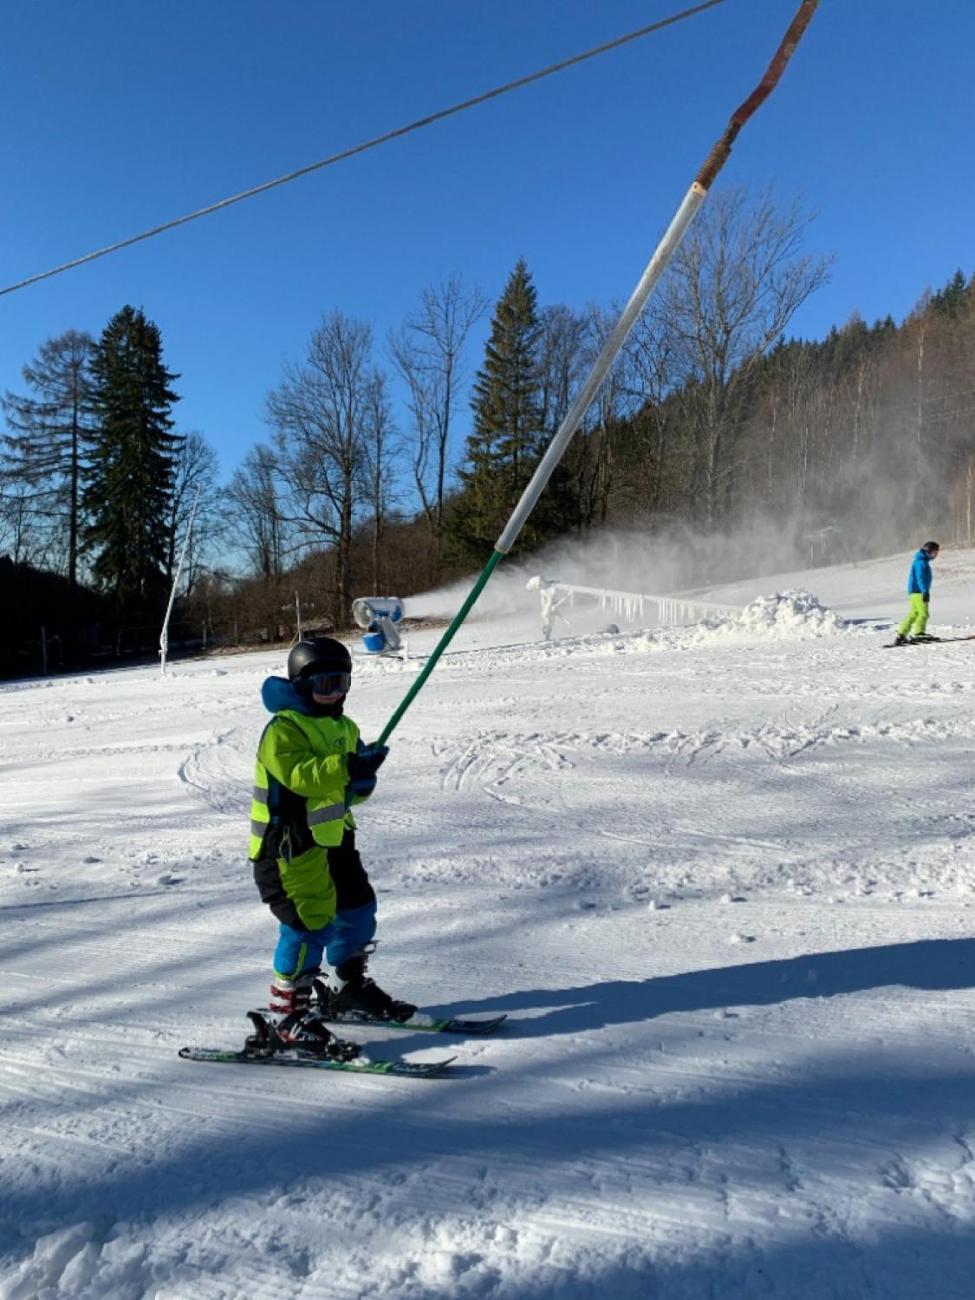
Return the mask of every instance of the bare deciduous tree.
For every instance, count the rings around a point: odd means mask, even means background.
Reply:
[[[286,366],[282,383],[268,397],[268,415],[279,451],[279,469],[285,489],[284,511],[306,545],[333,547],[336,559],[333,615],[338,622],[347,620],[351,605],[350,555],[354,523],[358,517],[369,404],[376,375],[371,361],[372,334],[369,326],[335,310],[324,317],[312,335],[304,363]]]
[[[281,513],[276,475],[276,458],[272,449],[264,445],[258,445],[249,451],[242,464],[233,476],[226,492],[234,508],[232,521],[238,525],[235,539],[242,547],[256,575],[266,583],[277,582],[283,575],[287,541],[285,533],[286,526]]]
[[[629,459],[638,473],[635,489],[639,499],[632,502],[631,511],[651,521],[673,506],[670,495],[672,481],[686,477],[675,463],[682,460],[679,424],[681,417],[680,404],[673,400],[677,373],[675,342],[659,299],[653,299],[634,328],[626,344],[628,364],[625,374],[629,389],[627,396],[633,411],[633,430],[637,443]]]
[[[487,309],[488,301],[477,288],[467,288],[459,277],[452,276],[423,292],[419,309],[407,319],[403,327],[389,338],[389,355],[408,389],[413,441],[412,467],[415,485],[431,532],[438,536],[442,525],[451,428],[459,391],[464,378],[463,350],[471,330]]]
[[[46,544],[47,534],[38,530],[35,517],[33,495],[29,487],[24,482],[0,472],[0,555],[6,556],[15,564],[30,564],[43,567],[48,558]]]
[[[541,422],[546,438],[556,432],[568,410],[582,377],[586,352],[587,324],[585,317],[562,305],[545,308],[540,314],[541,332],[539,347],[539,399]]]
[[[363,495],[369,504],[372,516],[371,533],[372,590],[380,595],[384,578],[382,560],[382,549],[386,523],[393,492],[395,446],[393,442],[394,432],[386,376],[377,371],[373,375],[367,390],[364,407],[363,458]]]
[[[60,555],[71,586],[77,586],[85,434],[91,429],[91,381],[89,369],[94,343],[87,333],[71,330],[42,344],[35,361],[23,367],[22,375],[33,396],[19,396],[7,393],[2,403],[12,435],[5,439],[11,455],[5,476],[15,495],[7,510],[18,520],[18,529],[27,525],[34,534],[33,548],[46,553],[49,562]]]
[[[809,218],[803,215],[797,201],[780,210],[769,189],[753,204],[741,188],[714,194],[678,250],[661,290],[661,305],[673,336],[682,383],[696,388],[697,495],[707,522],[712,524],[727,507],[735,465],[735,445],[754,365],[780,336],[796,310],[827,278],[828,260],[804,255],[801,250]]]
[[[618,356],[602,385],[588,413],[586,432],[581,445],[584,474],[580,476],[579,495],[580,522],[586,527],[607,522],[610,495],[613,488],[614,434],[623,419],[634,411],[633,353],[624,349]],[[593,304],[585,315],[585,332],[581,360],[587,371],[591,368],[611,333],[620,314],[618,305],[605,310]]]
[[[218,459],[214,450],[199,431],[192,431],[184,435],[175,468],[168,526],[167,581],[172,582],[178,557],[195,507],[192,530],[188,538],[184,569],[187,597],[191,593],[200,573],[204,552],[218,540],[222,530],[221,495],[217,487]]]

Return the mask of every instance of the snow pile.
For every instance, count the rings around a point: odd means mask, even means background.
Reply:
[[[771,595],[755,598],[735,617],[703,621],[688,631],[689,635],[680,638],[682,644],[691,646],[715,640],[733,640],[743,635],[770,640],[801,640],[837,634],[847,628],[846,621],[824,606],[817,597],[806,589],[796,587]]]
[[[579,649],[616,654],[690,650],[716,642],[735,642],[745,637],[773,641],[797,641],[831,635],[846,631],[850,625],[805,588],[795,587],[776,594],[756,598],[737,614],[729,617],[705,619],[689,628],[659,628],[628,636],[615,637],[611,640],[604,634],[599,637],[577,638],[574,643]]]
[[[752,601],[732,623],[736,628],[754,634],[795,639],[834,634],[846,628],[846,622],[821,603],[816,595],[802,588],[792,588],[775,595],[760,597]]]

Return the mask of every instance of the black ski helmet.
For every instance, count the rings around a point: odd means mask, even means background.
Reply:
[[[940,544],[936,541],[926,541],[921,549],[929,555],[931,555],[940,551]]]
[[[287,670],[289,680],[293,682],[314,673],[352,673],[352,659],[348,648],[341,642],[333,638],[324,636],[313,636],[301,639],[291,650],[288,657]]]

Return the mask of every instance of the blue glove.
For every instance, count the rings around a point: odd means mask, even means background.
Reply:
[[[358,751],[347,755],[347,769],[352,788],[358,793],[362,792],[355,788],[358,782],[371,781],[374,787],[377,770],[384,761],[388,754],[388,746],[362,746],[360,741],[360,747]]]

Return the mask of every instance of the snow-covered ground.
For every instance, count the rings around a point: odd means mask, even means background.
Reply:
[[[238,1045],[247,1028],[242,1011],[263,1001],[276,926],[258,902],[244,857],[254,748],[264,720],[258,686],[283,660],[270,653],[176,664],[167,680],[146,669],[0,686],[0,894],[4,1028],[0,1046],[0,1297],[4,1300],[206,1300],[496,1297],[847,1300],[975,1295],[975,762],[975,640],[886,651],[910,556],[717,588],[701,597],[738,604],[786,590],[811,591],[843,624],[800,595],[755,606],[739,621],[690,629],[599,634],[607,613],[574,611],[573,640],[541,644],[536,601],[464,628],[395,734],[376,798],[361,816],[360,844],[380,894],[382,944],[372,967],[381,984],[439,1011],[510,1013],[506,1033],[458,1043],[455,1077],[424,1082],[181,1062],[182,1043]],[[417,671],[418,661],[359,659],[349,709],[369,738],[378,733]],[[975,553],[954,551],[937,560],[933,630],[963,638],[975,603]],[[382,1030],[359,1033],[372,1054],[440,1055],[445,1040]],[[414,656],[435,642],[427,630],[409,638]]]

